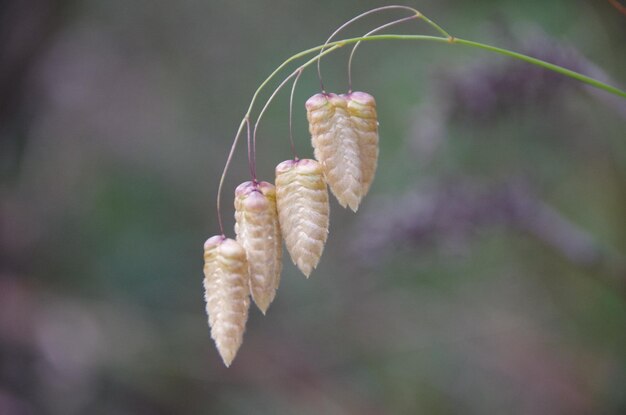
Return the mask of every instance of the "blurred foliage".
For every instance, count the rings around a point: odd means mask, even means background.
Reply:
[[[214,197],[231,138],[255,88],[282,60],[300,50],[322,43],[335,27],[362,11],[386,3],[378,1],[112,1],[11,0],[0,3],[0,382],[0,414],[359,414],[398,413],[617,414],[626,412],[626,271],[626,103],[565,80],[482,51],[417,43],[375,43],[362,45],[355,58],[354,85],[378,98],[382,152],[376,181],[357,216],[332,203],[331,236],[318,270],[306,281],[286,259],[281,288],[266,317],[252,309],[243,346],[231,369],[224,368],[209,337],[202,295],[202,242],[217,231]],[[626,18],[607,1],[425,0],[412,4],[457,36],[523,51],[624,85]],[[259,129],[258,168],[260,179],[272,180],[274,165],[288,157],[288,93],[281,93]],[[312,156],[302,103],[319,88],[315,72],[305,72],[296,92],[294,128],[300,154]],[[248,177],[245,153],[241,146],[225,184],[225,225],[231,230],[233,188]],[[322,68],[327,90],[345,90],[347,49],[325,59]],[[524,228],[494,190],[523,184]],[[355,24],[348,34],[359,35],[389,19],[390,13]],[[411,23],[392,32],[431,33],[424,23]],[[569,246],[590,247],[593,261],[581,256]],[[385,233],[389,239],[367,252],[368,243]]]

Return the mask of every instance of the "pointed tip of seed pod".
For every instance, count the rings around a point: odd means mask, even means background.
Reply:
[[[261,312],[264,316],[265,316],[270,305],[272,301],[272,299],[268,298],[257,298],[253,297],[253,299],[257,307]]]
[[[314,267],[308,264],[298,264],[298,267],[303,274],[308,279]]]
[[[345,194],[340,197],[340,196],[335,195],[337,201],[343,209],[349,208],[356,213],[359,207],[362,198],[355,195],[351,195]]]
[[[349,198],[349,200],[347,200],[347,206],[355,213],[356,213],[359,207],[361,201],[361,197],[355,195],[354,197]]]
[[[227,358],[223,356],[221,356],[224,364],[227,368],[231,365],[234,358],[234,356]]]
[[[216,345],[221,358],[226,367],[230,367],[238,351],[238,347],[233,347],[233,344],[227,345],[217,343]]]

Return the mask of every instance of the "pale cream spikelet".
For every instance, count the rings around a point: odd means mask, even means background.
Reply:
[[[211,330],[211,335],[224,362],[227,367],[231,364],[242,342],[249,310],[249,276],[245,250],[237,241],[219,235],[209,238],[204,245],[204,281],[206,309]]]
[[[349,206],[353,211],[357,211],[361,199],[362,177],[362,172],[360,156],[359,138],[354,129],[348,111],[348,101],[344,95],[318,93],[307,100],[305,105],[315,157],[322,165],[328,185],[342,207]]]
[[[313,269],[317,266],[327,240],[329,223],[329,207],[328,192],[321,165],[317,161],[308,159],[283,161],[276,168],[276,198],[280,225],[282,234],[285,240],[287,249],[295,265],[308,277]]]
[[[347,109],[353,126],[353,130],[356,134],[358,139],[361,174],[361,190],[360,195],[362,199],[368,192],[375,175],[378,161],[379,149],[378,118],[377,120],[376,102],[373,96],[364,92],[353,92],[343,96],[347,99]]]
[[[277,212],[275,187],[270,183],[249,181],[237,186],[235,193],[235,229],[237,240],[242,246],[246,252],[250,277],[250,292],[259,309],[265,314],[269,306],[275,297],[280,280],[280,275],[282,267],[282,241]]]

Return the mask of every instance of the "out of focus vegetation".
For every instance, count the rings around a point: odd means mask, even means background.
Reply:
[[[417,43],[375,43],[362,45],[355,59],[354,86],[378,98],[382,155],[373,188],[357,216],[332,203],[331,234],[321,264],[308,281],[286,259],[282,286],[266,317],[253,308],[242,348],[231,369],[225,369],[209,337],[202,295],[202,243],[218,231],[213,198],[232,136],[256,86],[284,57],[323,42],[334,27],[382,1],[111,1],[5,0],[0,6],[0,414],[380,414],[626,414],[626,102],[530,66],[475,50]],[[519,50],[623,86],[626,82],[626,17],[607,1],[425,0],[411,3],[458,36]],[[273,166],[289,157],[287,93],[282,93],[259,130],[258,168],[261,179],[273,181]],[[302,103],[319,88],[313,70],[304,73],[296,93],[295,128],[299,153],[312,156]],[[322,67],[327,90],[345,91],[347,50],[325,59]],[[242,146],[225,185],[225,226],[232,228],[232,189],[249,176]],[[359,35],[398,14],[389,13],[358,23],[347,35]],[[392,32],[431,33],[424,23],[410,23]]]

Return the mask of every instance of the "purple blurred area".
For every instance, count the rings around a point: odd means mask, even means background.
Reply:
[[[281,288],[266,317],[252,308],[244,342],[231,368],[224,367],[210,338],[203,304],[202,243],[218,231],[214,198],[233,135],[256,87],[285,57],[323,42],[339,24],[382,1],[139,1],[7,0],[0,2],[0,415],[145,414],[624,414],[626,406],[626,101],[538,68],[476,50],[423,43],[364,43],[355,56],[353,86],[377,97],[382,150],[376,180],[356,216],[331,202],[331,232],[319,267],[307,281],[285,256]],[[620,86],[626,85],[626,17],[607,1],[423,1],[411,4],[458,36],[516,50]],[[288,92],[280,93],[258,129],[258,179],[272,181],[274,165],[290,157],[288,138]],[[295,93],[294,124],[296,146],[302,157],[312,157],[303,103],[320,88],[314,69],[305,71]],[[231,237],[234,187],[249,179],[245,149],[240,145],[225,183],[223,219]],[[321,63],[327,90],[345,92],[347,50]],[[398,16],[390,12],[355,24],[344,37],[360,35]],[[412,22],[387,32],[433,34],[423,22]]]

